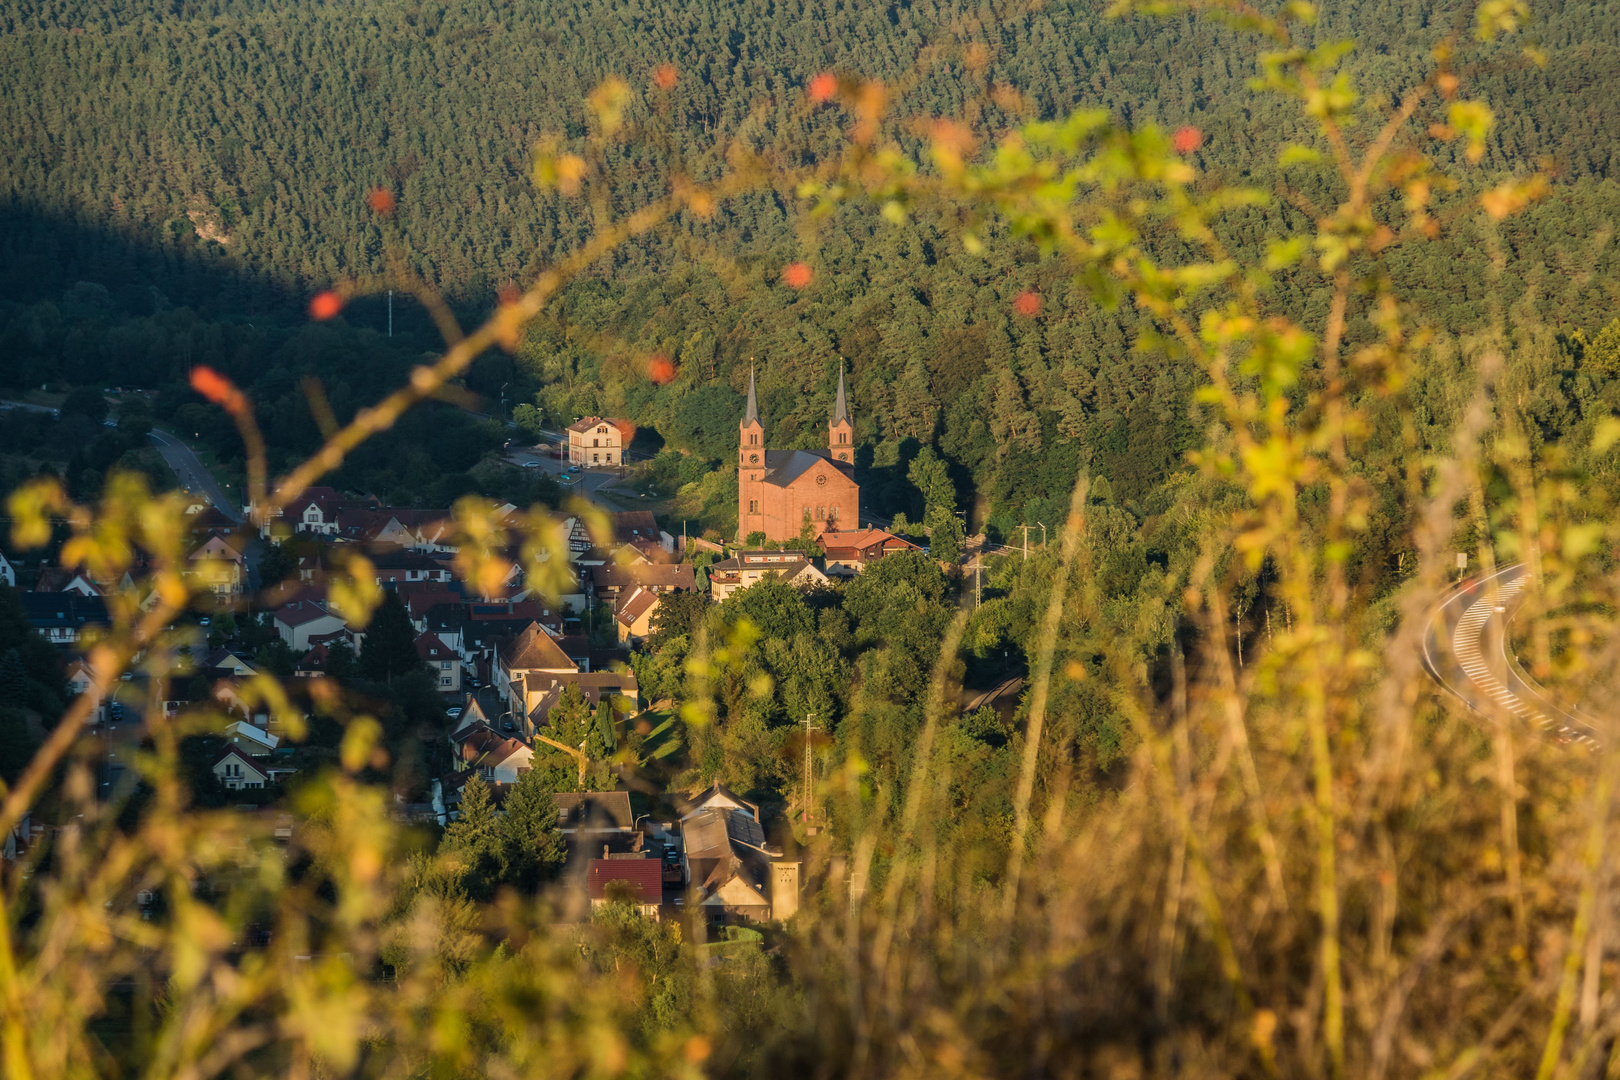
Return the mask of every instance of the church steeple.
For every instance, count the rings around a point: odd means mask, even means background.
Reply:
[[[848,463],[852,461],[854,445],[854,430],[847,403],[843,365],[841,360],[837,393],[832,419],[829,426],[829,450],[834,460]]]
[[[740,425],[740,437],[739,466],[745,479],[751,470],[759,470],[764,454],[764,429],[759,417],[754,371],[751,367],[745,415]]]
[[[754,368],[751,367],[745,416],[742,422],[744,428],[750,424],[759,424]],[[840,403],[842,403],[842,385],[840,391]]]

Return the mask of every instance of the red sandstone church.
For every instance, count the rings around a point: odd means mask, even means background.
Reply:
[[[746,409],[740,428],[739,476],[739,540],[761,531],[768,540],[787,541],[799,536],[807,519],[815,536],[828,529],[856,529],[859,517],[859,489],[853,478],[854,431],[847,404],[842,370],[826,450],[765,450],[764,429],[758,415],[754,376],[751,370]]]

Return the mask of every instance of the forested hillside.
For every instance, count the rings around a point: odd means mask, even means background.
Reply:
[[[904,117],[959,116],[985,138],[1017,121],[1099,104],[1128,124],[1195,125],[1204,139],[1195,160],[1215,178],[1277,189],[1284,179],[1263,147],[1297,128],[1297,118],[1246,88],[1256,69],[1254,44],[1207,20],[1112,21],[1090,0],[1027,6],[736,2],[374,3],[369,4],[73,2],[5,4],[0,35],[0,339],[7,380],[174,384],[190,363],[209,362],[279,405],[271,439],[298,453],[315,433],[294,388],[307,373],[337,383],[340,420],[433,345],[418,309],[400,303],[402,337],[384,341],[381,303],[352,304],[346,326],[315,336],[264,327],[299,320],[309,291],[340,278],[383,273],[385,241],[402,245],[413,269],[470,316],[488,308],[495,289],[577,246],[601,214],[618,215],[664,191],[670,159],[706,177],[733,141],[787,164],[811,162],[838,139],[844,113],[805,108],[804,84],[823,69],[885,80],[898,96],[896,138],[915,138]],[[916,512],[903,467],[921,444],[938,446],[977,522],[1051,521],[1077,467],[1109,477],[1121,500],[1141,499],[1176,466],[1197,432],[1187,405],[1195,374],[1132,353],[1134,314],[1098,310],[1023,241],[995,235],[970,255],[942,220],[895,227],[864,208],[840,210],[810,235],[798,231],[791,191],[746,196],[631,246],[572,289],[514,359],[487,359],[468,383],[492,397],[508,382],[552,424],[600,410],[654,426],[674,446],[713,460],[724,456],[749,363],[759,363],[766,423],[783,446],[819,442],[839,356],[848,360],[870,507]],[[1554,198],[1490,236],[1468,225],[1390,267],[1444,330],[1468,332],[1506,310],[1555,327],[1602,324],[1614,306],[1617,131],[1604,118],[1620,73],[1620,20],[1608,3],[1539,6],[1531,33],[1549,59],[1544,69],[1503,45],[1476,85],[1500,115],[1483,159],[1489,173],[1551,158],[1560,178]],[[1470,12],[1454,3],[1329,5],[1317,37],[1358,36],[1349,67],[1361,83],[1394,94],[1415,79],[1427,47]],[[541,193],[527,177],[530,147],[549,132],[578,143],[591,126],[585,97],[608,75],[631,83],[627,135],[607,149],[601,186],[579,199]],[[1322,175],[1305,168],[1286,177],[1295,197],[1235,218],[1233,245],[1250,252],[1333,197]],[[1278,308],[1299,313],[1321,302],[1318,278],[1303,271],[1281,285]],[[416,486],[471,467],[437,452],[417,460]],[[679,379],[656,393],[643,371],[654,351],[675,358]],[[816,278],[800,293],[777,284],[789,259],[809,261]],[[365,193],[380,185],[399,200],[391,219],[367,211]],[[350,482],[405,484],[403,469],[353,473]],[[649,82],[664,62],[679,75],[668,93]],[[1039,312],[1020,316],[1011,301],[1033,290]]]

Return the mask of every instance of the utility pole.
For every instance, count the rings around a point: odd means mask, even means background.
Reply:
[[[388,292],[388,337],[392,339],[393,333],[393,306],[392,302],[393,292],[391,288]]]
[[[813,713],[807,713],[805,719],[805,748],[804,752],[805,788],[805,804],[804,817],[807,833],[812,828],[811,817],[813,784],[811,738]]]
[[[1041,546],[1044,548],[1047,544],[1047,529],[1044,522],[1038,522],[1042,532],[1042,542]]]
[[[1023,530],[1023,558],[1027,563],[1028,555],[1028,533],[1030,526],[1025,523],[1017,527]]]

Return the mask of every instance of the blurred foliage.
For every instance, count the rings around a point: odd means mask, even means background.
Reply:
[[[248,687],[293,742],[325,752],[270,808],[231,806],[199,771],[226,719],[213,705],[147,710],[135,796],[99,799],[88,696],[67,705],[0,802],[0,827],[54,799],[50,826],[5,873],[0,965],[0,1050],[8,1075],[1063,1075],[1599,1075],[1620,1061],[1610,846],[1619,733],[1613,725],[1620,385],[1612,372],[1620,325],[1558,335],[1518,318],[1501,264],[1450,264],[1475,234],[1499,242],[1508,216],[1551,196],[1546,174],[1506,172],[1504,122],[1480,100],[1512,59],[1527,12],[1514,0],[1487,0],[1454,36],[1376,56],[1364,72],[1300,2],[1271,15],[1229,0],[1205,6],[1121,0],[1220,45],[1237,33],[1259,40],[1256,122],[1308,185],[1236,187],[1198,165],[1207,132],[1082,107],[1002,129],[989,146],[977,124],[890,115],[901,86],[830,73],[811,82],[801,111],[836,110],[837,145],[777,176],[732,139],[730,170],[598,226],[584,255],[549,269],[374,408],[342,412],[315,460],[273,461],[261,517],[451,385],[494,346],[518,355],[556,327],[527,321],[570,310],[561,282],[674,214],[706,219],[761,176],[794,180],[807,242],[839,248],[833,223],[871,220],[875,245],[920,243],[934,221],[964,250],[1022,250],[1100,311],[1127,310],[1132,363],[1177,375],[1154,398],[1166,438],[1115,447],[1141,471],[1090,467],[1083,429],[1020,405],[1011,369],[989,372],[990,408],[965,384],[941,392],[1028,456],[1006,456],[1051,506],[1049,542],[990,561],[982,604],[953,567],[914,552],[887,556],[846,585],[806,594],[767,580],[711,607],[692,597],[670,603],[637,665],[676,705],[688,751],[672,790],[724,782],[767,797],[767,815],[804,860],[803,910],[788,924],[711,949],[703,919],[644,920],[618,897],[561,926],[550,768],[531,769],[496,811],[476,778],[440,842],[393,821],[386,777],[434,711],[395,647],[359,661],[392,695],[326,680],[306,685],[308,711],[269,676]],[[191,643],[183,500],[115,469],[88,495],[43,474],[11,495],[12,541],[110,581],[139,568],[140,583],[109,595],[111,626],[83,647],[102,694],[137,666],[153,705],[167,699]],[[1535,739],[1505,715],[1494,727],[1438,699],[1418,657],[1456,549],[1480,561],[1525,560],[1538,586],[1520,615],[1528,671],[1599,720],[1599,753]],[[640,146],[641,97],[612,77],[597,81],[577,122],[535,132],[529,172],[559,200],[593,198],[602,163]],[[958,505],[963,456],[929,447],[928,415],[869,407],[890,431],[866,470],[889,469],[936,535]],[[487,498],[457,501],[458,573],[478,590],[516,544],[537,582],[566,539],[542,508],[503,517]],[[1402,289],[1416,251],[1489,285],[1474,335]],[[716,370],[703,384],[647,393],[648,410],[669,409],[678,450],[722,440],[728,389]],[[557,719],[598,757],[621,752],[616,718],[571,698]],[[18,641],[0,676],[29,694],[55,690]],[[18,9],[12,23],[67,47],[118,33],[60,34],[44,10]],[[958,689],[1012,673],[1024,689],[963,713]],[[1055,75],[986,89],[1014,117]],[[779,376],[763,395],[778,420],[815,384]],[[972,33],[950,61],[987,82],[993,52]],[[696,502],[709,480],[667,457],[655,471]],[[1566,298],[1603,285],[1591,261],[1560,283]],[[1151,53],[1162,41],[1129,22],[1106,31]],[[1174,85],[1170,55],[1124,77]],[[397,14],[435,40],[444,16],[415,8]],[[398,619],[356,592],[356,618]],[[1333,208],[1299,217],[1273,209],[1300,199]],[[501,50],[449,32],[435,47]],[[916,28],[900,11],[845,15]],[[807,305],[816,295],[773,290],[770,304]],[[1046,285],[1020,317],[1053,310]],[[805,287],[836,288],[828,261]]]

